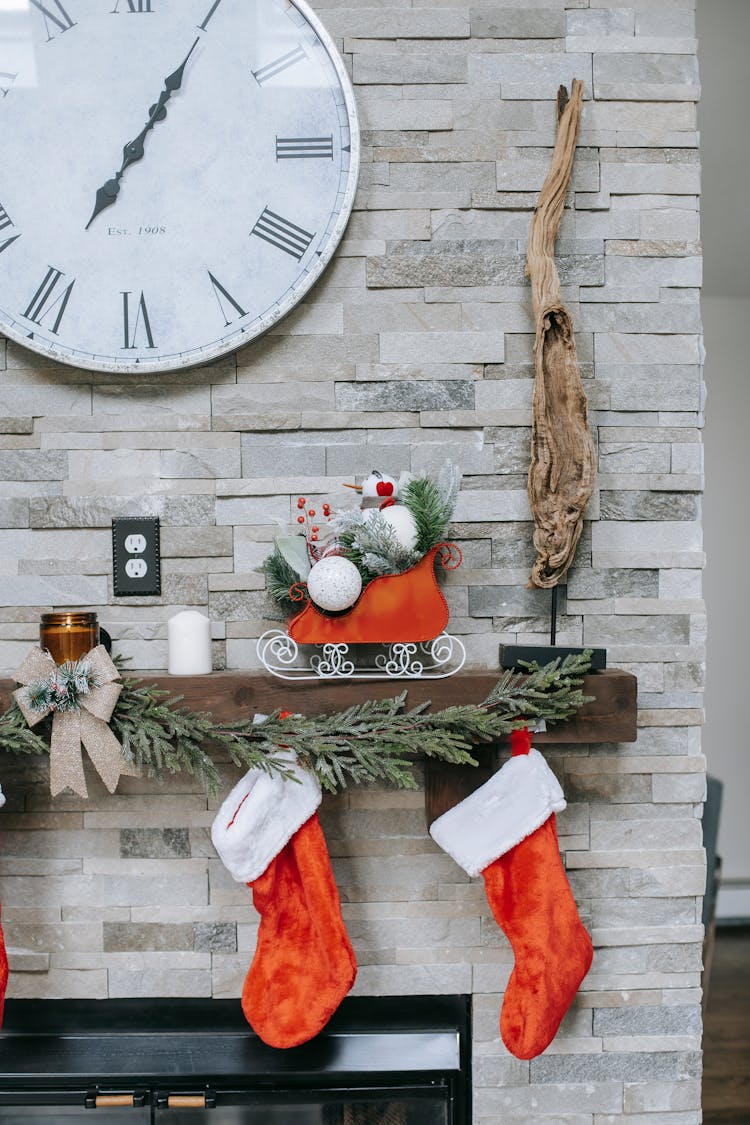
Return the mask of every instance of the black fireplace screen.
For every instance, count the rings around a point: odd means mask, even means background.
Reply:
[[[5,1125],[90,1125],[94,1121],[112,1125],[367,1125],[468,1125],[470,1120],[469,997],[436,997],[347,998],[322,1034],[309,1044],[283,1052],[265,1046],[245,1024],[236,1001],[8,1001],[0,1044],[0,1124]]]

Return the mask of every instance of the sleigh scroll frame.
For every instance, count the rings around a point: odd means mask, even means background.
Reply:
[[[449,614],[447,603],[436,581],[435,568],[456,569],[462,561],[460,549],[453,543],[441,543],[434,546],[418,563],[402,574],[380,576],[371,581],[354,607],[345,613],[334,617],[320,612],[309,600],[304,608],[289,624],[287,630],[269,629],[257,641],[256,651],[260,663],[273,675],[286,680],[327,680],[350,679],[383,680],[414,679],[442,679],[456,674],[465,664],[466,650],[462,640],[445,632]],[[307,597],[303,586],[298,596]]]

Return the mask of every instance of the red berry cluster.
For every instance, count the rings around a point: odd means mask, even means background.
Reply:
[[[306,509],[307,501],[304,497],[298,497],[297,506],[301,513],[297,518],[298,524],[304,527],[304,532],[307,542],[309,554],[313,560],[318,559],[317,549],[314,545],[318,540],[320,529],[319,525],[312,522],[316,516],[316,510],[311,507]],[[327,502],[322,507],[323,516],[330,521],[330,506]]]

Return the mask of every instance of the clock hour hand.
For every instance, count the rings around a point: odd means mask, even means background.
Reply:
[[[104,210],[115,203],[120,187],[120,182],[126,169],[143,158],[145,138],[158,121],[164,120],[167,112],[166,105],[173,93],[180,89],[186,65],[199,40],[197,37],[180,66],[164,79],[164,88],[155,104],[150,107],[148,121],[136,138],[126,144],[123,149],[123,160],[120,168],[114,177],[105,182],[96,193],[94,209],[85,229],[89,227],[96,217]]]

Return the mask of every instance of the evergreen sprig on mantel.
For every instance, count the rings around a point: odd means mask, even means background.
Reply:
[[[220,787],[220,774],[208,748],[222,749],[239,768],[256,768],[290,777],[288,765],[278,753],[292,750],[303,764],[315,772],[325,790],[335,792],[351,783],[384,781],[399,788],[417,788],[413,767],[415,757],[425,756],[460,765],[477,766],[472,750],[475,746],[492,743],[521,725],[541,719],[551,724],[572,717],[589,698],[582,694],[583,677],[590,667],[589,653],[559,659],[541,668],[530,663],[524,672],[505,671],[484,701],[430,712],[428,702],[406,709],[406,690],[395,698],[361,703],[334,714],[306,717],[279,710],[257,723],[253,717],[218,725],[208,713],[190,711],[167,691],[137,679],[126,679],[110,724],[126,755],[148,776],[161,780],[165,773],[185,771],[199,778],[212,793]],[[49,734],[42,724],[31,732],[15,704],[0,717],[0,749],[16,755],[49,753]]]

